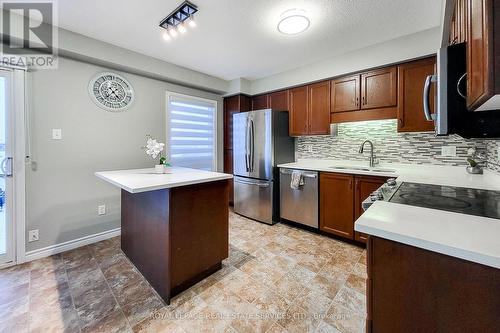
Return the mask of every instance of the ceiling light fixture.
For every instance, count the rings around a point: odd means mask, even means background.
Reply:
[[[169,35],[168,31],[164,31],[162,34],[163,39],[166,41],[170,41],[171,39],[170,35]]]
[[[280,20],[277,26],[278,31],[284,34],[290,35],[294,35],[303,32],[308,29],[310,25],[310,21],[306,14],[305,10],[297,9],[291,9],[281,13]]]
[[[167,34],[171,37],[175,38],[178,34],[177,32],[183,34],[187,32],[186,26],[188,25],[191,27],[196,27],[196,23],[194,20],[194,14],[198,11],[197,6],[188,1],[185,1],[179,6],[160,22],[159,26],[167,30]],[[170,39],[167,39],[164,37],[165,41]]]

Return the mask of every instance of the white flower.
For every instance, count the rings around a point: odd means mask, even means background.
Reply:
[[[161,152],[164,148],[165,144],[163,143],[158,143],[156,139],[148,138],[146,146],[146,154],[150,156],[154,159],[158,158],[157,157]]]

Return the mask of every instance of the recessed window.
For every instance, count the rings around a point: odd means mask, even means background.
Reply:
[[[217,102],[212,100],[168,92],[167,97],[167,145],[168,159],[173,166],[179,166],[212,171],[216,171],[216,148],[217,150],[216,125]]]

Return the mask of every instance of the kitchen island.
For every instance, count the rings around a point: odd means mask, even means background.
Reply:
[[[233,175],[178,167],[173,167],[165,174],[156,174],[154,169],[138,169],[100,172],[94,173],[97,177],[116,186],[121,189],[121,249],[163,299],[169,304],[171,297],[188,288],[221,268],[221,263],[228,255],[228,204],[229,182]]]

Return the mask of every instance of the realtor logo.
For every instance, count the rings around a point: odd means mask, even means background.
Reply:
[[[35,1],[29,2],[18,1],[16,2],[1,2],[2,8],[2,42],[1,46],[2,58],[2,62],[7,62],[11,64],[22,66],[34,67],[38,69],[57,68],[57,30],[55,10],[55,3],[51,1]]]

